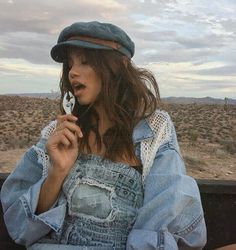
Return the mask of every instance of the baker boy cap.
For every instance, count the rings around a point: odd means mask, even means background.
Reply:
[[[54,60],[58,62],[63,62],[66,55],[65,52],[65,47],[70,46],[93,49],[100,49],[115,50],[120,52],[130,58],[134,55],[134,44],[128,35],[122,29],[115,25],[108,23],[103,23],[95,21],[90,22],[77,22],[63,29],[59,36],[57,43],[51,50],[51,55]]]

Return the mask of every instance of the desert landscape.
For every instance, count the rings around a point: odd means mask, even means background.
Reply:
[[[197,179],[211,179],[236,180],[236,105],[226,103],[224,104],[203,104],[193,103],[189,104],[169,103],[164,103],[164,109],[168,111],[174,123],[182,155],[186,165],[187,173]],[[17,162],[28,147],[36,143],[40,135],[40,130],[52,120],[54,120],[59,112],[59,100],[44,98],[0,95],[0,172],[9,173],[15,168]]]

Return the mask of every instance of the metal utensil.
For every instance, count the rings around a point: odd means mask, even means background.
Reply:
[[[63,98],[63,102],[62,104],[64,109],[66,113],[67,114],[71,114],[75,105],[75,98],[73,94],[69,91],[67,91],[64,96]]]

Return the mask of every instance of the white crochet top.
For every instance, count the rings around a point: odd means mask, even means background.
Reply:
[[[151,116],[146,119],[149,125],[153,132],[154,136],[145,140],[141,141],[141,159],[143,167],[143,171],[142,175],[143,179],[143,184],[146,177],[149,173],[155,157],[156,153],[160,146],[167,142],[171,140],[171,135],[174,128],[173,124],[167,112],[159,110],[156,110]],[[48,168],[50,165],[50,160],[48,155],[45,150],[40,147],[36,145],[37,146],[32,146],[36,152],[38,157],[38,161],[43,167],[43,176],[47,175]],[[41,131],[41,139],[47,140],[56,127],[57,121],[53,121]]]

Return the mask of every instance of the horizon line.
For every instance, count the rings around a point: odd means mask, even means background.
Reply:
[[[163,96],[162,98],[161,96],[161,100],[163,98],[193,98],[197,99],[208,98],[216,99],[225,100],[225,98],[233,100],[236,100],[236,97],[234,98],[229,97],[225,96],[224,98],[220,97],[206,96],[199,97],[187,96]],[[53,92],[37,92],[21,93],[10,93],[0,94],[1,95],[11,96],[18,95],[38,95],[43,94],[41,95],[46,94],[56,94],[56,93],[60,94],[61,93],[58,91]]]

